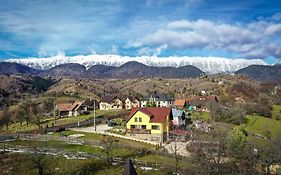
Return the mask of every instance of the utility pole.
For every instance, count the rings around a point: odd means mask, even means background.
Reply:
[[[53,107],[53,111],[54,123],[56,126],[56,102],[54,100]]]
[[[96,106],[95,102],[95,98],[94,101],[94,129],[96,133],[96,118],[95,114],[96,110],[95,112],[95,104]]]

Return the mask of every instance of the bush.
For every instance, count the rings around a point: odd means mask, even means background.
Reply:
[[[217,121],[229,123],[236,124],[238,125],[246,122],[246,121],[245,117],[246,113],[243,109],[235,107],[230,108],[219,106],[217,107],[212,109],[212,113],[211,113],[214,120]]]
[[[270,105],[262,104],[249,103],[244,105],[244,109],[246,110],[247,114],[252,115],[254,114],[259,115],[266,117],[271,117],[272,115],[271,110],[272,112],[272,107]]]

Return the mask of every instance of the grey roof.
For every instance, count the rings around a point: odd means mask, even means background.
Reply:
[[[173,117],[181,117],[184,113],[184,111],[182,110],[174,109],[173,107],[172,112]]]
[[[161,94],[152,93],[152,94],[146,96],[141,100],[149,100],[150,98],[154,98],[160,101],[173,101],[173,98],[172,97],[167,95]]]

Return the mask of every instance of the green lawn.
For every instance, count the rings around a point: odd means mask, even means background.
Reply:
[[[281,105],[273,105],[272,108],[272,118],[276,118],[275,119],[279,118],[280,121],[281,119]]]
[[[22,146],[36,149],[41,148],[47,148],[52,149],[63,150],[67,152],[71,152],[75,153],[80,152],[84,152],[95,155],[100,156],[105,156],[103,149],[89,145],[79,145],[69,144],[65,142],[59,141],[27,141],[18,140],[5,143],[0,143],[0,147],[4,147]],[[156,164],[168,168],[173,169],[175,164],[175,160],[173,157],[169,157],[150,153],[145,155],[139,155],[137,150],[117,147],[119,148],[113,148],[112,154],[114,157],[127,158],[135,159],[139,161],[146,162],[149,164]],[[179,160],[179,168],[183,170],[190,168],[194,166],[189,162],[185,160]],[[124,168],[116,169],[121,167],[110,167],[110,169],[103,169],[99,170],[97,174],[105,174],[114,172],[113,168],[120,172]],[[148,171],[147,173],[137,168],[138,174],[162,174],[158,171]],[[55,166],[61,167],[65,167],[64,163],[60,163]],[[75,160],[71,160],[75,163],[83,163],[81,162],[76,162]],[[63,158],[57,158],[60,160]],[[62,171],[67,171],[66,169]],[[88,160],[84,160],[87,162]]]
[[[118,140],[118,144],[120,145],[124,145],[131,148],[140,149],[155,150],[156,148],[156,146],[144,143],[138,142],[133,141],[119,138],[112,137],[110,138],[114,138]],[[57,133],[53,133],[53,135],[60,136],[65,135],[63,136],[67,136],[75,134],[83,134],[86,136],[82,137],[81,138],[81,139],[94,140],[98,141],[102,140],[104,136],[100,134],[90,133],[74,131],[63,131],[65,132]],[[111,136],[106,136],[109,137]]]
[[[137,160],[142,161],[149,163],[152,163],[162,165],[166,167],[174,167],[174,166],[176,162],[175,158],[171,157],[164,156],[153,154],[149,154],[141,157],[136,158]],[[193,165],[189,162],[185,160],[179,160],[179,167],[182,169],[187,169],[192,167]]]
[[[42,126],[44,129],[47,125],[50,127],[54,125],[54,126],[58,126],[67,124],[81,122],[93,117],[93,111],[90,111],[90,114],[73,117],[63,117],[56,120],[56,124],[53,117],[42,120]],[[29,123],[28,127],[25,122],[21,125],[19,124],[21,123],[14,123],[10,125],[9,126],[9,130],[12,132],[21,132],[28,131],[36,129],[38,129],[38,126],[33,123]],[[96,113],[96,117],[107,116],[109,116],[115,114],[121,114],[127,111],[125,110],[97,110]],[[4,128],[3,129],[4,131]]]
[[[244,127],[245,130],[250,132],[262,135],[266,137],[275,137],[280,136],[281,132],[281,121],[276,120],[271,118],[268,118],[260,116],[247,116],[247,123],[241,126],[237,126],[240,127]]]
[[[47,118],[43,120],[41,125],[44,129],[47,125],[50,127],[54,125],[54,126],[58,126],[67,124],[79,122],[84,121],[92,117],[93,114],[88,114],[90,115],[84,115],[73,117],[66,117],[60,118],[56,120],[56,124],[54,118]],[[29,123],[28,127],[25,122],[21,125],[19,124],[21,123],[16,123],[9,125],[9,130],[12,132],[16,132],[16,131],[20,132],[29,131],[31,130],[38,129],[38,127],[37,125],[33,123]]]
[[[81,160],[71,159],[67,159],[62,156],[58,157],[48,156],[43,156],[44,164],[45,162],[44,169],[44,174],[55,174],[59,175],[70,174],[77,174],[100,175],[104,175],[123,174],[124,168],[124,164],[118,165],[109,165],[103,160],[91,159]],[[1,173],[8,174],[14,174],[33,175],[37,175],[38,172],[31,160],[35,160],[33,155],[17,154],[9,154],[5,155],[3,159],[7,161],[12,161],[11,163],[7,164],[0,164]],[[144,171],[137,167],[136,166],[136,170],[139,175],[166,175],[169,173],[160,170],[156,170]],[[13,162],[12,160],[17,160]]]
[[[212,118],[211,117],[209,112],[199,112],[195,111],[191,113],[191,119],[194,120],[199,120],[197,119],[204,121],[208,121]]]

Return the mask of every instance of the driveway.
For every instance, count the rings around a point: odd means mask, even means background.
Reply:
[[[85,127],[77,128],[73,128],[70,130],[85,132],[91,133],[95,133],[95,130],[93,126],[89,127]],[[100,124],[102,125],[97,125],[96,128],[96,132],[104,132],[108,130],[112,129],[112,127],[109,127],[109,126],[105,124]]]

